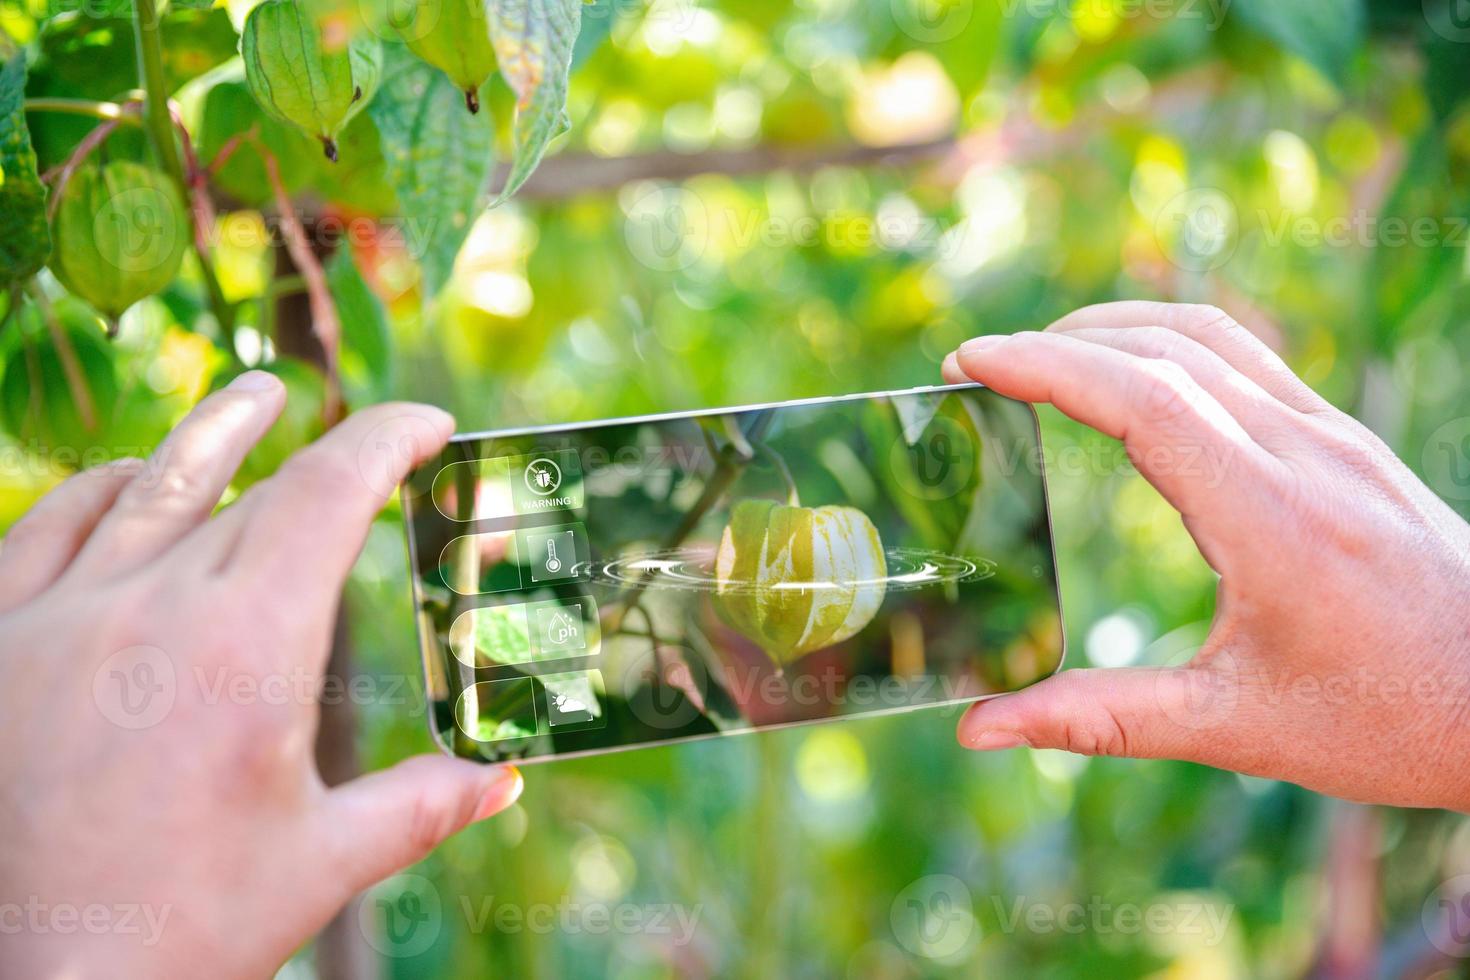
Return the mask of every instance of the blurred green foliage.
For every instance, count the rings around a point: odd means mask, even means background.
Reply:
[[[282,162],[286,185],[324,252],[344,327],[343,384],[349,405],[402,396],[444,404],[468,430],[929,384],[944,353],[971,335],[1034,328],[1085,302],[1139,296],[1220,304],[1269,341],[1309,383],[1368,423],[1463,514],[1470,494],[1442,452],[1441,426],[1469,415],[1470,34],[1451,1],[1110,0],[603,0],[585,8],[568,104],[572,127],[516,198],[460,228],[421,225],[387,162],[382,108],[353,120],[334,170],[307,139],[259,115],[231,58],[244,7],[235,1],[209,10],[175,8],[164,18],[166,73],[205,163],[251,127]],[[1308,974],[1336,928],[1333,841],[1351,821],[1372,821],[1357,898],[1382,942],[1370,973],[1404,975],[1426,954],[1423,898],[1470,859],[1468,824],[1445,814],[1356,810],[1286,786],[1172,763],[1082,759],[1049,752],[971,755],[954,744],[955,711],[930,712],[533,767],[514,810],[449,842],[417,869],[440,901],[431,943],[380,943],[389,975],[858,977],[1031,976],[1287,977]],[[38,308],[4,309],[0,523],[6,524],[75,467],[151,446],[200,395],[246,365],[266,364],[294,379],[292,411],[244,476],[258,479],[318,428],[323,382],[314,367],[282,356],[282,304],[301,283],[281,272],[275,206],[257,159],[242,152],[215,173],[214,263],[240,322],[230,337],[211,313],[195,258],[169,290],[130,309],[110,344],[89,310],[40,279],[81,362],[85,390],[70,382]],[[1179,521],[1105,439],[1043,412],[1071,666],[1175,661],[1201,642],[1216,584]],[[0,26],[30,53],[30,98],[119,98],[138,84],[126,21],[29,2],[0,9]],[[392,512],[374,529],[346,603],[362,671],[419,684],[402,530]],[[1029,928],[1014,912],[1075,902],[1226,914],[1221,929]],[[359,712],[367,762],[379,766],[431,747],[420,702],[388,682]],[[60,165],[96,121],[38,111],[27,116],[42,172]],[[415,256],[459,233],[466,239],[442,293],[423,289]],[[502,159],[511,155],[513,96],[498,78],[481,93]],[[698,918],[692,941],[651,924],[670,905]],[[105,144],[113,159],[144,154],[139,130],[122,126]],[[599,927],[585,914],[598,907],[628,911],[644,928]]]

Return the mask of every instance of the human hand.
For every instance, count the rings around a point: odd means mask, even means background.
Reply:
[[[116,463],[71,478],[43,499],[6,537],[0,555],[0,791],[0,875],[7,903],[22,904],[0,928],[0,957],[16,976],[269,975],[359,890],[415,861],[462,826],[510,806],[521,790],[518,772],[435,755],[419,757],[329,790],[313,762],[318,697],[341,589],[376,512],[411,466],[441,449],[453,427],[449,415],[424,405],[382,405],[351,416],[217,516],[209,516],[238,466],[284,407],[284,389],[271,375],[252,371],[200,403],[149,460]]]
[[[1126,301],[1077,310],[1042,332],[977,338],[946,358],[943,372],[950,381],[976,380],[1017,399],[1051,403],[1065,414],[1122,441],[1138,470],[1176,509],[1220,581],[1214,623],[1204,646],[1186,666],[1069,670],[1015,694],[974,705],[959,723],[959,739],[970,748],[1049,747],[1088,754],[1181,759],[1288,781],[1354,801],[1470,809],[1470,527],[1416,478],[1373,433],[1316,395],[1265,345],[1226,315],[1210,307]]]

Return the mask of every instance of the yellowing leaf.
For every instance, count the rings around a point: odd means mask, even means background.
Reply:
[[[550,141],[571,127],[565,110],[569,73],[581,19],[581,0],[488,0],[486,8],[490,35],[501,73],[517,97],[514,137],[515,151],[507,181],[490,206],[503,202],[523,184],[540,161]]]

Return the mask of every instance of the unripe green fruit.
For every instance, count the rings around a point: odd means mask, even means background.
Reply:
[[[465,95],[466,105],[471,113],[479,112],[478,91],[495,70],[497,62],[490,40],[484,5],[480,0],[420,0],[412,4],[408,22],[400,30],[411,51],[424,61],[443,72]]]
[[[65,287],[113,321],[138,300],[162,290],[176,277],[188,242],[189,225],[184,204],[174,185],[160,172],[130,161],[114,161],[100,167],[84,167],[73,174],[66,184],[57,203],[52,230],[55,246],[50,267]]]
[[[778,665],[789,664],[807,653],[849,639],[870,622],[882,604],[886,589],[886,563],[881,538],[865,513],[849,506],[802,507],[782,505],[770,500],[743,500],[735,505],[717,552],[715,610],[727,623],[765,650]]]
[[[332,46],[325,42],[321,29],[302,0],[264,0],[248,14],[241,37],[241,53],[245,66],[247,84],[254,98],[267,112],[306,131],[321,141],[328,160],[337,161],[336,137],[344,126],[365,106],[378,85],[382,64],[382,43],[372,34],[360,34],[344,45]]]

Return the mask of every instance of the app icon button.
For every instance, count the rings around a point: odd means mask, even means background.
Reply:
[[[546,457],[539,457],[528,463],[524,471],[524,481],[528,490],[538,496],[547,496],[554,493],[560,488],[562,481],[562,471],[553,459]]]
[[[605,720],[598,693],[602,688],[602,680],[599,670],[544,675],[541,680],[546,692],[548,724],[551,730],[584,729],[603,725]]]
[[[524,531],[527,560],[529,564],[531,581],[536,583],[566,580],[585,574],[586,563],[585,533],[580,524],[543,529]]]
[[[543,653],[554,652],[580,652],[586,648],[585,628],[581,603],[576,603],[564,606],[556,605],[544,606],[537,611],[537,625],[539,646]]]

